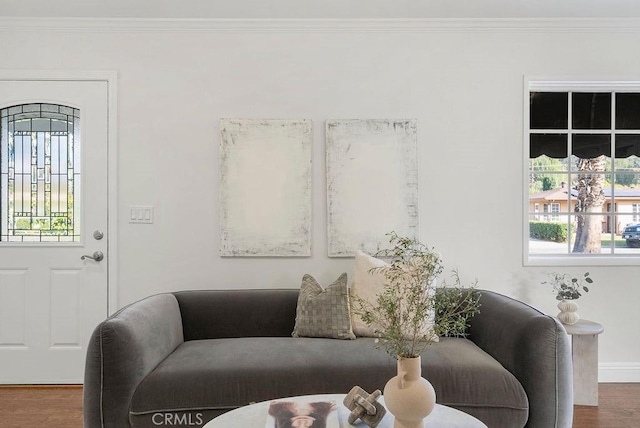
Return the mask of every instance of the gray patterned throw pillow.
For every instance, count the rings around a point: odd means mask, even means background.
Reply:
[[[347,274],[343,273],[334,283],[323,289],[311,275],[305,274],[303,278],[297,304],[296,321],[292,337],[319,337],[341,339],[355,339],[351,326],[349,307],[347,283]]]

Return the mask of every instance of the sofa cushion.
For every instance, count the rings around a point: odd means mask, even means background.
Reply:
[[[292,335],[294,337],[316,337],[340,339],[355,339],[351,326],[347,280],[347,274],[343,273],[338,279],[324,289],[318,283],[310,274],[303,275],[302,283],[297,305],[295,325]]]
[[[385,285],[387,281],[383,273],[375,269],[384,267],[389,265],[384,261],[373,257],[357,249],[355,256],[355,261],[350,288],[351,302],[353,308],[359,308],[358,300],[373,306],[377,306],[377,296],[384,291]],[[368,325],[363,321],[361,315],[352,309],[351,314],[353,332],[356,336],[369,337],[376,337],[375,328]]]
[[[361,337],[381,337],[376,331],[376,325],[369,325],[364,322],[360,313],[363,309],[378,307],[378,295],[385,291],[388,280],[385,274],[385,269],[389,267],[389,263],[377,258],[371,256],[357,249],[355,256],[355,261],[351,284],[349,292],[350,294],[352,328],[355,335]],[[421,336],[431,335],[432,341],[438,341],[439,337],[433,332],[433,325],[435,317],[435,310],[430,310],[428,316],[427,320],[419,332]],[[407,330],[405,333],[408,340],[412,340],[413,332]],[[410,264],[405,265],[406,273],[415,268]],[[429,287],[429,293],[435,293],[435,287]]]
[[[310,338],[263,338],[258,337],[187,341],[181,345],[141,382],[132,399],[130,418],[133,427],[153,426],[151,419],[155,413],[186,411],[213,415],[254,402],[299,395],[327,393],[346,393],[357,384],[371,393],[376,389],[383,390],[385,383],[396,374],[396,362],[383,351],[374,348],[373,339],[361,338],[350,341]],[[523,427],[528,417],[528,400],[518,380],[492,358],[469,340],[458,338],[444,338],[426,349],[422,356],[423,376],[432,383],[436,391],[438,403],[461,409],[477,417],[492,427]],[[490,408],[491,412],[484,412],[481,408]]]

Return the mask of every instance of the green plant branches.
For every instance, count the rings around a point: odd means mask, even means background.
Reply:
[[[452,270],[453,285],[448,285],[444,280],[442,286],[438,288],[437,297],[435,300],[436,322],[434,325],[434,331],[438,336],[461,337],[465,337],[469,324],[469,320],[479,312],[480,305],[479,300],[480,294],[476,291],[477,279],[471,286],[466,288],[461,286],[461,281],[457,270]]]
[[[581,276],[573,276],[567,273],[562,273],[552,272],[548,274],[548,281],[542,281],[541,284],[551,284],[557,300],[575,300],[582,296],[581,291],[589,292],[589,289],[585,283],[592,284],[593,280],[590,276],[589,272],[587,272]]]
[[[374,328],[379,337],[379,346],[383,347],[392,356],[398,358],[407,358],[419,356],[424,348],[438,339],[440,334],[457,335],[464,335],[469,320],[478,310],[478,294],[460,287],[459,275],[454,274],[455,286],[450,287],[445,283],[436,291],[437,278],[443,273],[443,265],[440,255],[433,249],[413,239],[399,236],[396,232],[388,234],[392,248],[380,251],[374,256],[391,258],[388,265],[372,269],[370,273],[381,273],[386,280],[385,288],[377,297],[375,305],[358,298],[354,299],[354,310],[366,324]]]

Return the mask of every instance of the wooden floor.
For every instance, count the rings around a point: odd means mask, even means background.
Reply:
[[[617,383],[615,384],[599,384],[599,407],[583,406],[574,406],[574,428],[640,428],[640,383],[624,384]]]
[[[38,386],[34,387],[0,386],[0,427],[5,428],[27,428],[36,427],[59,428],[82,428],[82,388],[78,386]],[[640,383],[635,384],[600,384],[599,390],[600,400],[598,407],[580,406],[575,406],[573,428],[640,428]]]
[[[0,426],[4,428],[29,428],[33,427],[68,428],[82,428],[82,386],[31,386],[27,387],[11,386],[0,386]]]

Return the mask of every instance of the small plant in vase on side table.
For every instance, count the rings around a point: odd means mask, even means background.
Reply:
[[[551,284],[556,295],[556,299],[559,300],[558,307],[561,312],[556,316],[563,324],[570,325],[576,324],[581,317],[577,314],[579,307],[576,300],[582,296],[582,292],[590,292],[586,284],[592,284],[593,281],[588,271],[581,276],[573,276],[569,274],[552,272],[548,274],[549,279],[541,284]]]

